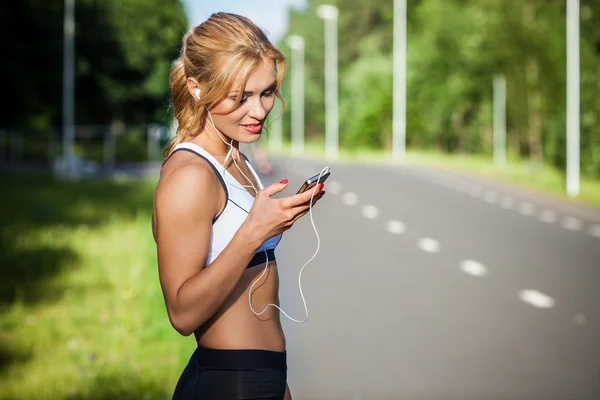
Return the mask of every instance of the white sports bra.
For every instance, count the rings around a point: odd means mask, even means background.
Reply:
[[[172,153],[179,151],[189,151],[206,160],[212,167],[224,188],[226,196],[226,205],[221,214],[217,216],[213,222],[211,240],[206,266],[213,262],[229,243],[248,215],[255,198],[209,153],[198,145],[188,142],[177,144]],[[256,252],[247,268],[262,264],[268,259],[270,263],[275,260],[274,250],[281,239],[282,233],[265,241]],[[246,164],[259,185],[259,190],[265,188],[245,155],[241,154],[245,160]]]

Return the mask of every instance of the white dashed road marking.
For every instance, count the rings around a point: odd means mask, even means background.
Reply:
[[[477,185],[470,188],[459,180],[450,179],[437,181],[443,185],[461,192],[465,192],[474,197],[482,197],[486,202],[494,204],[498,202],[502,208],[511,209],[517,205],[517,200],[507,195],[502,196],[493,190],[486,190],[482,187]],[[555,304],[555,299],[537,290],[529,289],[519,291],[518,296],[520,300],[537,308],[552,308]],[[474,260],[463,260],[460,264],[460,269],[467,274],[478,277],[487,275],[489,271],[487,267],[481,263]],[[418,240],[418,249],[428,253],[436,253],[440,251],[440,243],[436,240],[424,237]],[[399,235],[406,231],[406,226],[403,222],[396,220],[390,220],[385,223],[386,230],[392,234]],[[575,231],[583,229],[583,222],[579,219],[567,216],[563,218],[561,224],[564,228]],[[539,212],[539,220],[546,223],[556,223],[559,219],[558,214],[552,210],[544,209]],[[380,214],[379,209],[373,205],[363,205],[361,209],[361,214],[368,219],[376,219]],[[531,203],[524,201],[518,204],[518,212],[524,215],[533,215],[536,210],[535,206]],[[342,194],[342,202],[350,207],[358,204],[358,194],[351,192],[347,192]],[[326,190],[330,193],[336,195],[342,193],[342,186],[338,181],[331,181],[326,184]],[[574,314],[572,318],[573,323],[577,325],[586,325],[586,317],[582,314]],[[590,225],[589,231],[590,235],[600,238],[600,224]]]
[[[347,192],[342,195],[342,200],[344,203],[345,204],[351,206],[356,205],[358,202],[358,197],[355,193],[349,192]]]
[[[482,276],[487,274],[487,267],[479,262],[472,260],[465,260],[461,262],[461,270],[466,273],[475,276]]]
[[[482,187],[480,186],[473,186],[469,191],[469,195],[473,197],[475,197],[479,196],[482,190]]]
[[[369,219],[374,219],[379,215],[379,211],[376,206],[370,205],[364,205],[361,210],[363,216]]]
[[[520,205],[519,210],[520,213],[524,215],[531,215],[534,213],[535,209],[534,205],[530,203],[526,202],[522,202]]]
[[[555,223],[558,219],[558,217],[556,213],[550,210],[542,210],[539,218],[542,222],[551,223]]]
[[[468,185],[467,187],[463,182],[459,183],[453,188],[457,191],[461,193],[464,193],[468,191]]]
[[[515,202],[515,199],[509,196],[504,196],[501,201],[501,206],[506,209],[508,209],[512,208]]]
[[[406,229],[405,224],[399,221],[395,220],[391,220],[386,223],[386,228],[390,233],[395,234],[399,234],[404,233]]]
[[[498,196],[496,192],[492,190],[488,190],[485,195],[484,197],[485,201],[492,204],[496,202]]]
[[[421,238],[418,243],[418,247],[423,251],[430,253],[434,253],[438,252],[440,247],[439,242],[433,239],[429,238]]]
[[[342,186],[339,182],[335,181],[325,182],[325,188],[324,190],[328,193],[330,193],[336,195],[340,193],[341,193]]]
[[[578,230],[582,229],[582,221],[576,218],[572,217],[565,217],[563,220],[562,225],[564,228],[575,231]]]
[[[535,307],[542,308],[550,308],[554,306],[554,300],[549,296],[545,294],[535,290],[523,290],[519,292],[519,299]]]

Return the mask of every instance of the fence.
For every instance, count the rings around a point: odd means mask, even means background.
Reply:
[[[73,145],[74,155],[78,158],[107,167],[124,163],[135,163],[162,160],[162,150],[173,133],[168,126],[155,124],[145,124],[143,125],[89,125],[76,127]],[[0,165],[17,165],[50,166],[63,155],[62,130],[54,129],[39,131],[23,131],[0,129]]]

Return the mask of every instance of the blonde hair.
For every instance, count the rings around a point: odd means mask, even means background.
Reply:
[[[169,156],[176,145],[184,141],[187,136],[194,137],[204,129],[208,115],[206,110],[224,100],[231,89],[235,79],[241,77],[241,86],[232,111],[238,106],[249,76],[266,60],[274,62],[276,69],[276,80],[275,95],[284,103],[279,90],[283,79],[286,63],[284,55],[272,45],[262,30],[246,17],[229,13],[215,13],[208,19],[184,34],[180,56],[172,64],[169,79],[174,116],[178,123],[176,134],[165,150],[165,157]],[[201,91],[200,100],[195,99],[188,89],[187,80],[190,76],[198,81]]]

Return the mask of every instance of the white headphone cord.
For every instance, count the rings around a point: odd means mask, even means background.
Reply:
[[[297,320],[290,316],[281,308],[277,305],[272,303],[268,304],[260,313],[256,312],[252,305],[252,301],[251,296],[254,285],[263,277],[267,270],[269,263],[267,250],[264,250],[266,260],[264,269],[262,273],[251,285],[248,296],[250,308],[255,315],[260,316],[271,306],[275,307],[283,313],[286,317],[295,322],[302,323],[308,319],[308,310],[305,298],[302,290],[301,281],[302,273],[304,269],[316,256],[320,248],[320,238],[314,222],[312,211],[313,199],[319,185],[315,185],[310,201],[309,211],[311,222],[317,238],[317,249],[313,255],[302,267],[298,276],[298,283],[300,292],[303,302],[306,317],[302,320]],[[225,158],[223,165],[223,171],[226,171],[225,164],[233,149],[232,145],[227,143],[221,136],[220,132],[215,125],[210,112],[207,107],[207,111],[212,124],[217,133],[217,134],[224,144],[228,145],[230,149]],[[256,194],[258,191],[252,182],[240,169],[234,157],[232,157],[233,162],[238,170],[250,184],[250,186],[241,185],[245,188],[253,187]],[[320,173],[317,182],[319,182],[327,167],[325,167]],[[233,186],[240,187],[233,184]]]
[[[316,256],[320,247],[320,238],[314,222],[312,211],[312,205],[314,196],[317,190],[318,185],[315,185],[311,198],[309,208],[310,219],[317,238],[317,249],[313,255],[302,267],[298,276],[298,284],[304,307],[306,317],[302,320],[297,320],[290,316],[281,308],[277,305],[272,303],[268,304],[259,314],[254,310],[251,299],[252,289],[257,282],[262,278],[266,272],[268,265],[268,257],[267,252],[265,249],[266,263],[265,268],[261,275],[254,281],[250,288],[248,296],[250,307],[254,314],[258,316],[262,315],[271,305],[281,311],[288,319],[298,323],[304,323],[308,318],[308,311],[306,301],[302,290],[301,281],[302,273],[304,269]],[[327,167],[326,167],[320,172],[318,181],[320,180],[321,176]]]

